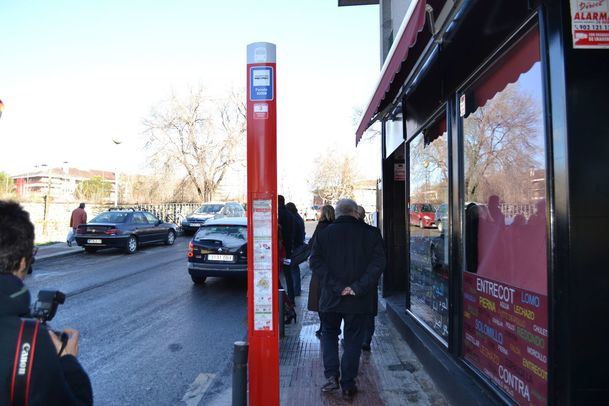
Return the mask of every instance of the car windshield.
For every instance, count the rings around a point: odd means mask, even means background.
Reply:
[[[124,223],[126,220],[129,214],[128,212],[105,212],[100,214],[91,220],[90,223]]]
[[[431,212],[435,211],[433,205],[429,204],[423,204],[421,208],[421,211],[424,212]]]
[[[194,237],[194,241],[200,241],[206,239],[213,239],[225,241],[225,245],[238,244],[243,244],[247,238],[247,229],[245,226],[235,225],[211,225],[201,227]]]
[[[195,211],[195,213],[202,214],[206,214],[217,213],[222,209],[223,205],[219,204],[207,204],[202,206]]]

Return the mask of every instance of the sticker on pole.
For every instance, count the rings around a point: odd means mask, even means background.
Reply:
[[[253,200],[252,207],[253,228],[254,270],[253,280],[254,288],[254,331],[273,331],[273,271],[272,220],[272,207],[271,200]]]
[[[258,66],[250,68],[250,100],[255,101],[271,101],[274,99],[273,78],[273,67],[269,66]]]
[[[253,106],[253,118],[256,119],[264,119],[264,120],[268,119],[268,113],[269,107],[267,103],[255,103]]]

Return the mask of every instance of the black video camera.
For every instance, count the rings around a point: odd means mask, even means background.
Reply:
[[[52,320],[55,315],[60,304],[64,303],[66,298],[65,294],[59,291],[41,290],[38,294],[38,298],[31,309],[30,316],[39,319],[43,325],[48,321]]]

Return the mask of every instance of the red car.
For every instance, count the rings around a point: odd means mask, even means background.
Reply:
[[[421,228],[435,227],[435,208],[432,204],[426,203],[412,203],[410,206],[410,211],[409,215],[410,219],[410,224],[418,226]]]

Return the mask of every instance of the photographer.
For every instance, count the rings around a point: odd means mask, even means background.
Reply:
[[[79,333],[74,330],[66,329],[67,342],[63,342],[56,334],[39,323],[30,322],[26,325],[21,319],[29,315],[30,295],[23,282],[34,255],[34,228],[27,213],[17,203],[0,200],[0,406],[28,404],[33,405],[89,405],[93,403],[91,384],[88,377],[77,360]],[[25,327],[34,325],[31,341],[19,346],[28,334]]]

